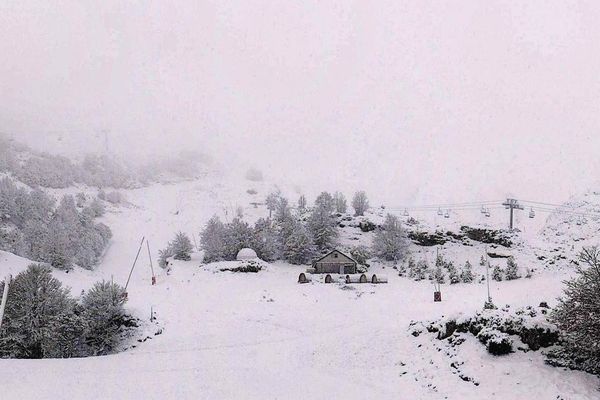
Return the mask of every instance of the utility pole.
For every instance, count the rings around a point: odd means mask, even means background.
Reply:
[[[490,266],[488,253],[487,246],[485,247],[486,259],[486,278],[487,288],[488,302],[492,304],[492,300],[490,292],[490,285],[489,272],[489,268]]]
[[[8,297],[9,285],[10,282],[12,278],[10,274],[5,279],[5,285],[3,293],[2,300],[0,304],[0,327],[1,329],[5,309]]]
[[[505,208],[510,210],[510,219],[509,226],[510,230],[513,230],[514,224],[514,211],[515,209],[519,210],[523,210],[525,208],[519,204],[518,200],[509,198],[507,198],[506,203],[505,201],[502,205],[506,206],[505,207]]]

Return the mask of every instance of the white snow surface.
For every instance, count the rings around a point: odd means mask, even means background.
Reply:
[[[219,265],[202,265],[202,253],[195,253],[190,262],[175,261],[170,275],[159,269],[157,285],[152,287],[148,256],[142,256],[130,281],[127,309],[140,318],[148,321],[152,308],[158,321],[156,325],[148,322],[139,336],[147,341],[131,343],[123,353],[97,358],[56,360],[0,360],[0,392],[2,400],[67,398],[72,399],[387,399],[567,399],[590,400],[600,398],[600,380],[592,375],[546,366],[539,352],[519,353],[501,357],[493,357],[474,339],[469,339],[457,350],[464,370],[479,383],[479,387],[454,375],[449,359],[430,334],[414,338],[408,330],[409,322],[480,310],[487,295],[485,284],[442,285],[443,303],[433,303],[433,286],[428,282],[416,282],[400,277],[388,266],[375,263],[368,273],[386,273],[390,282],[384,285],[335,283],[327,285],[318,280],[303,285],[297,284],[298,274],[307,268],[278,262],[258,273],[219,272]],[[129,205],[111,209],[104,219],[115,235],[101,265],[94,271],[53,272],[76,295],[100,279],[110,279],[125,284],[142,236],[148,238],[154,255],[180,230],[196,236],[204,224],[215,212],[227,219],[238,204],[249,204],[254,196],[231,191],[217,179],[147,187],[126,192]],[[571,272],[567,269],[541,269],[533,278],[492,284],[492,295],[496,304],[517,307],[547,302],[553,306]],[[476,272],[482,247],[461,249],[449,246],[446,252],[459,265],[470,259]],[[0,251],[0,275],[15,274],[24,269],[29,261]],[[249,221],[266,214],[263,207],[247,206],[244,210]],[[344,228],[343,242],[369,243],[370,233],[352,241],[350,228]],[[433,262],[434,249],[420,249]],[[523,251],[523,260],[534,260],[533,252]],[[259,196],[266,195],[266,188],[259,189]]]

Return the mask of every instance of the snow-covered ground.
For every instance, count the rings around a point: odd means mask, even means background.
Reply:
[[[398,276],[391,268],[376,264],[370,272],[388,274],[388,285],[298,284],[297,277],[305,268],[275,262],[257,274],[218,272],[218,265],[202,266],[200,254],[195,254],[192,261],[175,263],[171,276],[159,271],[158,285],[152,287],[148,257],[145,248],[130,283],[128,309],[137,316],[148,321],[142,337],[123,353],[99,358],[59,360],[0,360],[0,391],[2,399],[214,399],[405,399],[475,399],[486,398],[519,399],[599,399],[600,380],[590,375],[546,366],[539,351],[493,358],[474,339],[462,345],[457,356],[466,363],[462,366],[480,385],[461,380],[450,365],[451,361],[426,334],[414,339],[407,328],[412,320],[425,320],[480,309],[486,297],[486,284],[443,285],[443,303],[433,303],[433,286],[428,282],[414,282]],[[248,205],[255,197],[264,198],[269,185],[242,182],[238,185],[225,185],[218,178],[149,187],[126,192],[128,205],[111,209],[104,219],[115,235],[102,264],[94,271],[55,272],[55,276],[72,288],[75,295],[98,279],[112,279],[124,285],[142,236],[148,238],[154,255],[180,230],[196,236],[208,218],[216,213],[229,219],[238,205],[244,206],[249,221],[265,214],[266,210]],[[530,279],[491,284],[495,303],[515,306],[536,305],[543,301],[555,304],[569,269],[544,269]],[[26,267],[28,261],[0,251],[0,271],[15,274]],[[463,252],[454,246],[445,250],[459,265],[469,258],[475,267],[483,246]],[[260,186],[258,196],[245,193],[252,186]],[[156,314],[157,324],[149,323],[151,310]]]

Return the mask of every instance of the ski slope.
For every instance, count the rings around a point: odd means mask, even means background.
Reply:
[[[386,285],[297,284],[297,276],[304,268],[277,262],[257,274],[218,272],[220,265],[203,266],[198,252],[190,262],[176,262],[170,275],[158,270],[158,285],[151,286],[150,264],[144,247],[130,283],[128,309],[145,322],[138,338],[144,342],[131,341],[123,353],[104,357],[62,360],[0,360],[0,391],[2,399],[189,399],[400,399],[476,399],[487,398],[520,399],[599,399],[600,380],[588,374],[545,366],[540,352],[519,353],[499,358],[491,356],[476,341],[468,341],[458,350],[465,369],[480,385],[462,381],[450,366],[451,360],[436,348],[435,340],[425,335],[415,339],[408,330],[409,322],[480,309],[486,297],[486,284],[442,285],[443,303],[433,303],[432,284],[398,277],[394,270],[375,264],[370,272],[387,274],[390,280]],[[54,274],[77,294],[98,279],[112,279],[124,285],[143,235],[151,242],[153,257],[178,230],[197,235],[206,220],[216,213],[225,219],[230,218],[236,203],[248,204],[245,183],[230,186],[218,178],[154,186],[126,192],[128,204],[110,209],[104,218],[115,234],[102,264],[93,272],[76,269],[68,273],[56,270]],[[492,296],[497,304],[536,305],[543,301],[553,305],[570,270],[543,270],[532,278],[492,284]],[[15,274],[26,267],[28,261],[6,253],[0,253],[0,268]],[[481,248],[462,253],[455,248],[447,253],[457,261],[468,256],[476,267]],[[264,208],[245,207],[246,218],[252,220],[265,214]],[[155,312],[156,323],[149,322],[151,311]]]

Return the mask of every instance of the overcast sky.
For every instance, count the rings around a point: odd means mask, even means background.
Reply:
[[[3,0],[0,4],[0,130],[45,147],[58,137],[75,148],[88,148],[102,142],[98,133],[107,129],[114,149],[146,152],[193,145],[211,152],[224,160],[254,164],[276,179],[287,179],[332,190],[366,188],[390,203],[493,200],[509,194],[542,201],[558,201],[577,191],[597,186],[600,162],[600,2],[548,1],[398,1],[214,1],[55,1]]]

